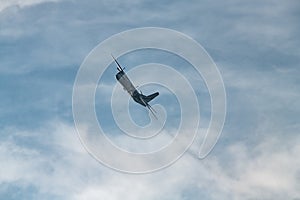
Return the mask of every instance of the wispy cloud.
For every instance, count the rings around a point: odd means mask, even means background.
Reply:
[[[55,2],[60,0],[2,0],[0,3],[0,12],[7,8],[14,6],[22,8],[28,6],[30,6],[42,3],[49,2]]]

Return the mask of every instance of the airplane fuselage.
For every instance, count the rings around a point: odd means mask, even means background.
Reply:
[[[120,83],[123,87],[123,89],[127,91],[133,99],[136,102],[144,106],[146,106],[146,103],[142,100],[141,99],[146,97],[146,96],[138,92],[123,70],[116,74],[116,78]]]

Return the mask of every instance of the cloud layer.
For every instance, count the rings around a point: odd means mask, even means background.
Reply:
[[[299,198],[299,173],[300,173],[298,156],[300,152],[299,144],[300,138],[296,136],[290,139],[280,140],[272,138],[262,138],[261,142],[251,147],[241,142],[234,143],[222,148],[222,152],[216,152],[204,160],[197,160],[190,152],[169,168],[152,174],[144,175],[132,175],[116,172],[103,166],[88,155],[86,151],[82,148],[73,126],[56,121],[47,125],[47,129],[30,132],[15,130],[6,130],[1,132],[2,138],[0,149],[0,159],[6,162],[1,164],[1,170],[0,183],[3,187],[0,194],[3,197],[7,196],[8,188],[15,187],[22,191],[29,187],[34,188],[32,199],[39,199],[45,195],[59,199],[94,199],[105,198],[110,200],[121,199],[198,199],[205,196],[209,199],[266,199]],[[20,197],[25,194],[19,193]]]

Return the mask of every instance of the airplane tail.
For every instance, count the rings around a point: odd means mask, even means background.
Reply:
[[[153,99],[159,95],[159,92],[155,92],[157,93],[154,93],[143,98],[147,103],[151,101]]]

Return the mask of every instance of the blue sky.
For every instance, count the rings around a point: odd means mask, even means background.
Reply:
[[[300,150],[299,123],[300,105],[299,101],[300,29],[299,21],[300,13],[300,4],[298,0],[277,1],[273,0],[259,1],[183,1],[114,1],[38,0],[26,0],[20,1],[0,0],[0,7],[0,139],[0,199],[7,199],[139,199],[161,199],[165,200],[200,199],[300,199]],[[188,153],[167,169],[147,175],[133,175],[116,172],[100,164],[85,151],[77,136],[72,117],[72,90],[77,71],[85,57],[99,43],[112,35],[128,29],[147,26],[155,26],[174,29],[190,36],[203,45],[216,63],[223,77],[227,95],[227,116],[223,132],[217,145],[205,160],[197,160],[192,153]],[[132,62],[124,58],[119,60],[126,65],[133,65],[151,61],[144,53],[141,60]],[[106,125],[107,129],[115,127],[109,120]],[[196,152],[197,143],[191,147],[191,152]],[[175,58],[167,64],[178,63]],[[136,110],[143,117],[143,110]],[[205,100],[203,105],[210,105]],[[151,91],[152,87],[144,90]]]

